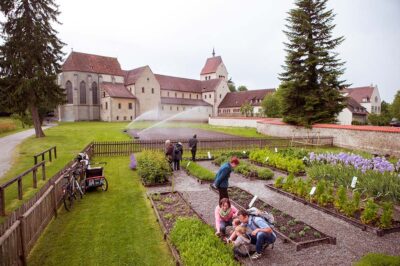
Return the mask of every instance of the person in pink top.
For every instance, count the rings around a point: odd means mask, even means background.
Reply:
[[[232,226],[233,217],[237,216],[238,210],[233,206],[231,206],[231,204],[228,198],[222,198],[220,201],[218,206],[216,206],[215,211],[215,220],[216,234],[217,236],[224,235],[225,235],[226,231],[225,230],[227,226]]]

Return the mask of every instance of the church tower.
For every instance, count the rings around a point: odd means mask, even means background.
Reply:
[[[215,56],[215,51],[213,47],[212,56],[213,57],[207,58],[207,59],[205,64],[200,74],[200,80],[206,80],[222,78],[226,80],[228,79],[228,73],[226,68],[222,60],[221,56]]]

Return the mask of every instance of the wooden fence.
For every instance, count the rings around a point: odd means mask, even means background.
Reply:
[[[45,159],[45,153],[47,153],[48,151],[49,159],[50,163],[52,160],[52,152],[53,150],[55,160],[57,157],[57,150],[56,146],[54,146],[33,156],[34,158],[34,164],[36,165],[38,162],[38,157],[41,157],[42,160],[40,161],[44,161]]]
[[[65,182],[64,175],[74,168],[76,162],[70,161],[45,184],[30,200],[26,202],[19,208],[11,213],[0,226],[0,265],[26,265],[26,258],[35,243],[52,218],[57,215],[57,210],[62,202],[62,187]],[[91,157],[93,154],[93,145],[89,144],[82,152],[87,152]]]
[[[264,138],[260,139],[250,138],[237,139],[239,138],[229,139],[199,139],[197,152],[208,151],[222,151],[245,150],[257,148],[263,148],[267,147],[272,148],[276,147],[278,148],[294,146],[322,145],[331,146],[333,145],[333,137],[309,137],[305,138],[301,137],[295,138]],[[96,156],[114,156],[127,155],[145,150],[156,150],[163,151],[165,147],[165,140],[131,140],[133,141],[93,142],[93,151]],[[187,140],[181,142],[183,145],[185,155],[190,153]],[[171,140],[172,143],[179,141],[177,140]]]

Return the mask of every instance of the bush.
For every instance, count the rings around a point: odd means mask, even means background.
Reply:
[[[178,249],[184,265],[239,265],[239,263],[234,260],[232,250],[230,246],[224,244],[219,238],[214,235],[214,231],[212,227],[201,222],[200,220],[192,218],[178,218],[170,234],[171,240],[174,246]]]
[[[359,261],[354,264],[354,266],[374,266],[378,265],[385,266],[400,265],[400,256],[391,256],[383,254],[374,253],[370,253],[365,255],[359,260]]]
[[[210,181],[215,179],[215,173],[207,169],[192,161],[188,162],[189,161],[182,161],[182,167],[187,170],[190,174],[196,177],[201,180],[205,180]]]
[[[137,170],[139,175],[142,179],[144,183],[148,185],[151,184],[158,184],[167,182],[167,177],[171,175],[172,172],[169,164],[162,152],[152,151],[147,150],[140,153],[137,157]]]

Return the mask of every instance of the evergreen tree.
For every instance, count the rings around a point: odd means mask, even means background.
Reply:
[[[64,44],[56,37],[57,32],[52,28],[52,23],[58,23],[57,16],[59,13],[57,5],[51,0],[5,0],[0,5],[0,9],[5,17],[5,21],[2,25],[2,37],[4,42],[0,47],[0,105],[6,107],[10,112],[22,113],[28,110],[31,114],[35,129],[36,137],[44,137],[41,125],[39,110],[53,110],[60,104],[65,102],[65,98],[64,90],[56,84],[57,75],[61,69],[60,64],[63,54],[61,50]]]
[[[335,16],[332,10],[326,10],[326,6],[327,0],[298,0],[295,2],[296,8],[290,10],[288,19],[287,30],[283,32],[288,36],[289,43],[285,43],[287,55],[285,60],[284,71],[280,76],[283,100],[282,112],[285,122],[298,125],[309,126],[315,123],[319,123],[323,122],[327,123],[334,122],[337,115],[345,106],[345,98],[340,94],[340,89],[348,86],[344,80],[340,80],[340,76],[344,73],[343,63],[337,57],[337,53],[333,51],[339,44],[343,42],[344,37],[332,38],[332,31],[334,28],[333,20]]]

